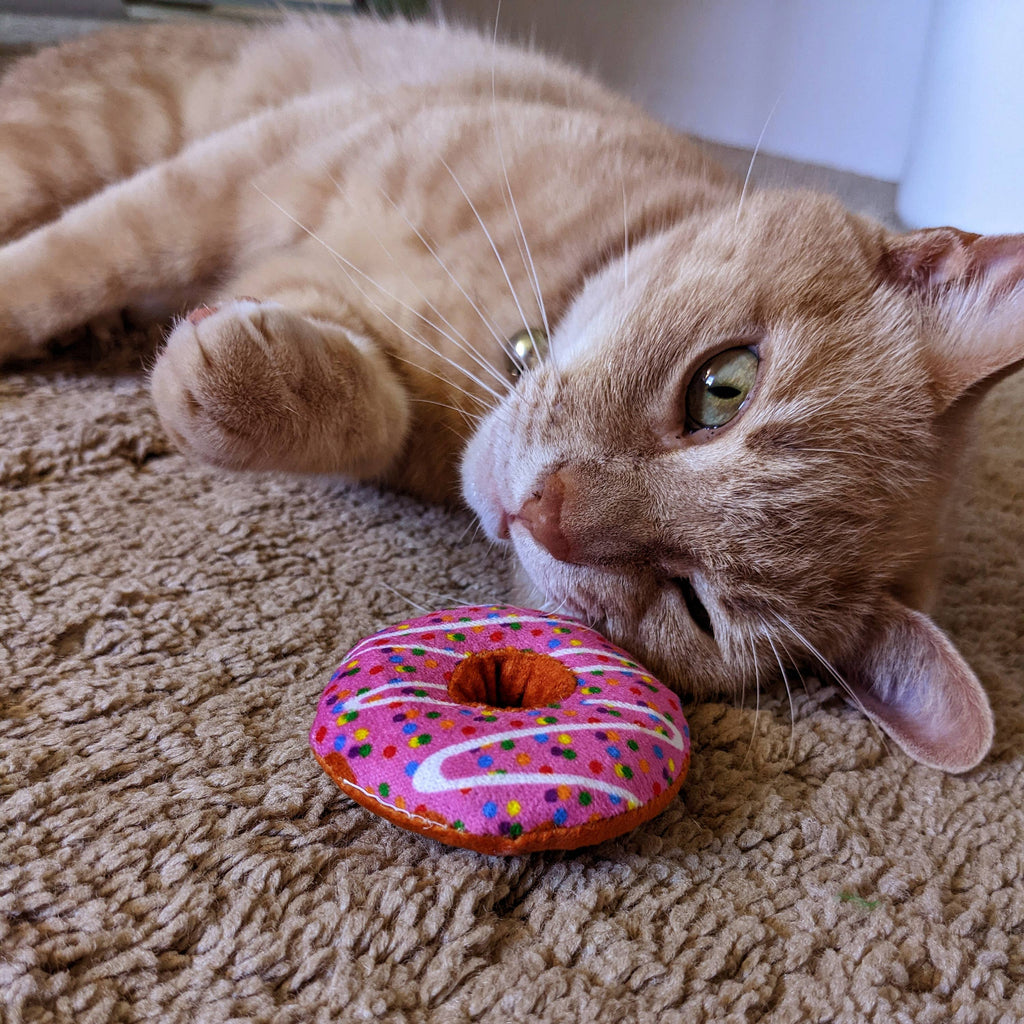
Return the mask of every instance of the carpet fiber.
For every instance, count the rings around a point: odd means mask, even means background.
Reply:
[[[996,749],[976,771],[954,778],[911,763],[820,680],[796,687],[791,710],[783,690],[763,695],[759,710],[712,702],[688,711],[695,743],[691,777],[664,815],[622,839],[585,851],[500,860],[444,847],[375,818],[338,792],[308,753],[306,732],[333,666],[356,639],[413,609],[502,597],[508,582],[500,557],[473,533],[469,518],[375,491],[314,480],[228,475],[190,464],[169,449],[148,402],[137,348],[88,342],[51,364],[0,374],[0,1015],[3,1021],[212,1021],[660,1022],[1016,1022],[1024,1019],[1024,565],[1024,374],[1005,382],[986,404],[970,480],[961,499],[940,615],[993,696],[997,722]]]

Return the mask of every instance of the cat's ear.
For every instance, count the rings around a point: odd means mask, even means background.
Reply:
[[[939,409],[944,409],[964,393],[983,382],[994,382],[1024,361],[1024,235],[980,236],[944,226],[895,236],[889,239],[881,264],[883,280],[918,299],[928,314],[927,349]]]
[[[928,617],[888,598],[873,626],[854,655],[841,666],[853,694],[862,709],[914,759],[929,766],[952,772],[963,772],[973,767],[989,752],[995,727],[989,701],[977,677],[941,630]]]

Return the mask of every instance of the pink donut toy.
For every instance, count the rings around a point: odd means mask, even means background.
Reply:
[[[311,749],[326,772],[343,791],[365,807],[401,826],[452,844],[491,854],[514,854],[547,849],[571,849],[620,835],[658,814],[676,794],[686,774],[690,756],[689,732],[677,697],[623,651],[578,622],[538,611],[507,606],[473,606],[441,611],[388,627],[361,641],[348,653],[323,693],[310,734]]]

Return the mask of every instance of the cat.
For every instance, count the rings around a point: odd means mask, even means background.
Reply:
[[[992,744],[993,714],[977,677],[929,616],[944,507],[975,404],[991,384],[1024,360],[1024,236],[981,237],[946,227],[898,234],[813,192],[747,191],[694,144],[568,65],[442,25],[308,19],[268,27],[179,25],[110,30],[22,59],[0,86],[0,361],[38,357],[60,333],[126,307],[175,320],[151,374],[152,397],[168,435],[184,453],[226,468],[335,474],[397,488],[433,501],[467,501],[490,538],[510,545],[529,579],[531,601],[591,622],[677,688],[697,697],[767,685],[789,665],[819,666],[916,760],[956,773],[978,764]]]

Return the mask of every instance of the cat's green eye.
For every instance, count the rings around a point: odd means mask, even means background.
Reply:
[[[541,363],[547,356],[549,349],[548,336],[542,328],[524,328],[509,339],[507,346],[510,352],[513,376],[517,378],[524,372]]]
[[[748,347],[736,347],[719,353],[708,360],[699,368],[687,387],[685,401],[686,427],[691,431],[721,427],[731,421],[741,409],[755,383],[759,360],[757,354]]]

